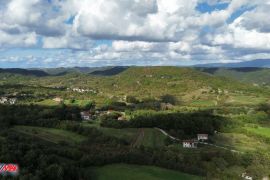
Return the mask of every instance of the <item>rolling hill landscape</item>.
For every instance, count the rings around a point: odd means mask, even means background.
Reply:
[[[141,0],[0,0],[0,180],[239,180],[270,180],[270,23],[269,18],[270,0]]]
[[[51,168],[64,172],[69,176],[97,179],[118,179],[122,176],[147,179],[164,179],[166,173],[166,179],[211,179],[215,177],[224,177],[224,179],[236,179],[247,171],[250,176],[259,178],[268,175],[267,159],[269,147],[269,112],[270,94],[266,76],[260,76],[270,71],[266,68],[230,68],[158,67],[107,67],[105,68],[79,68],[35,70],[23,70],[5,69],[1,71],[0,76],[1,114],[0,121],[5,129],[1,130],[2,148],[7,145],[9,153],[21,153],[25,151],[17,146],[36,146],[34,152],[26,150],[25,156],[41,158],[43,153],[40,148],[44,147],[51,153],[48,157],[54,157],[54,161],[46,158],[45,162],[55,162],[46,169],[49,174]],[[182,140],[195,138],[198,133],[207,133],[209,137],[208,143],[199,143],[197,148],[191,149],[183,147]],[[18,163],[22,164],[23,170],[38,173],[31,170],[28,164],[21,161],[27,157],[17,157]],[[80,163],[79,173],[71,173],[70,168],[78,168],[77,163]],[[16,145],[17,138],[21,136],[20,143]],[[254,163],[246,163],[246,158]],[[238,161],[232,161],[232,156]],[[262,167],[257,164],[265,163]],[[25,174],[24,177],[33,177]],[[35,144],[30,140],[34,138]],[[193,162],[189,160],[192,156]]]

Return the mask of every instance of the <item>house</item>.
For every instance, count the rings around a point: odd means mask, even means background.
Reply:
[[[183,142],[183,147],[186,148],[197,148],[198,141],[196,140],[183,140],[182,144]]]
[[[16,103],[17,99],[18,98],[10,98],[9,100],[9,104],[13,105],[14,104]]]
[[[6,104],[8,102],[8,98],[6,97],[1,97],[0,100],[0,104]]]
[[[113,110],[111,110],[109,109],[106,113],[107,115],[112,114]]]
[[[63,101],[63,99],[59,97],[56,97],[53,99],[54,101],[59,103]]]
[[[82,119],[86,121],[92,120],[91,119],[91,114],[88,112],[86,111],[84,111],[80,113]]]
[[[0,104],[8,104],[12,105],[16,103],[17,99],[18,98],[11,98],[5,97],[1,97],[0,100]]]
[[[198,141],[202,140],[203,141],[207,141],[208,139],[208,134],[197,134],[197,137]]]
[[[126,120],[124,116],[120,116],[119,118],[118,116],[118,121],[122,121]]]
[[[249,177],[245,171],[244,174],[243,172],[241,177],[246,180],[253,180],[253,179],[250,175]]]

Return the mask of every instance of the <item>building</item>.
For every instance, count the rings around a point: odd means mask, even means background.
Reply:
[[[186,148],[197,148],[197,144],[198,144],[197,140],[183,140],[182,144],[183,142],[183,147]]]
[[[63,100],[62,98],[58,97],[57,97],[53,99],[55,102],[61,103]]]
[[[202,140],[203,141],[207,141],[208,139],[208,134],[197,134],[197,137],[198,141]]]
[[[246,180],[252,180],[254,179],[250,176],[246,174],[248,173],[245,172],[244,173],[243,172],[241,177]]]
[[[88,112],[86,111],[84,111],[80,113],[82,119],[86,121],[92,120],[91,119],[91,114]]]
[[[6,104],[8,102],[8,98],[6,97],[1,97],[0,100],[0,104]]]
[[[0,104],[8,104],[13,105],[17,102],[17,98],[11,98],[5,97],[1,97],[0,100]]]

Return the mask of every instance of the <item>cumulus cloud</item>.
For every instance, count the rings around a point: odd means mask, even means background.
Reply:
[[[70,65],[81,63],[87,65],[94,65],[99,62],[109,64],[113,63],[120,64],[147,64],[151,62],[155,64],[177,64],[204,61],[246,60],[258,57],[267,57],[270,53],[270,24],[268,20],[270,0],[191,0],[187,1],[179,0],[82,0],[52,0],[48,1],[42,0],[0,0],[0,48],[12,49],[20,47],[24,48],[33,47],[49,49],[45,51],[61,49],[70,49],[67,54],[58,53],[46,58],[31,56],[16,57],[12,56],[11,60],[25,59],[32,63],[43,59],[44,64],[59,61],[59,65],[63,64],[65,59]],[[208,12],[201,12],[196,8],[200,3],[208,4]],[[220,9],[215,8],[219,3],[227,5]],[[96,43],[101,40],[108,40],[112,43]]]

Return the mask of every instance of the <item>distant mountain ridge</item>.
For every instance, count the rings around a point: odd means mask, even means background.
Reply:
[[[258,68],[270,68],[270,59],[258,59],[256,60],[248,61],[232,63],[217,63],[203,64],[199,64],[193,66],[195,67],[215,67],[220,68],[218,67],[235,68],[251,67]]]
[[[16,74],[28,76],[33,76],[42,77],[49,76],[49,74],[41,70],[35,70],[23,69],[17,68],[1,69],[0,67],[0,73],[7,73]]]

